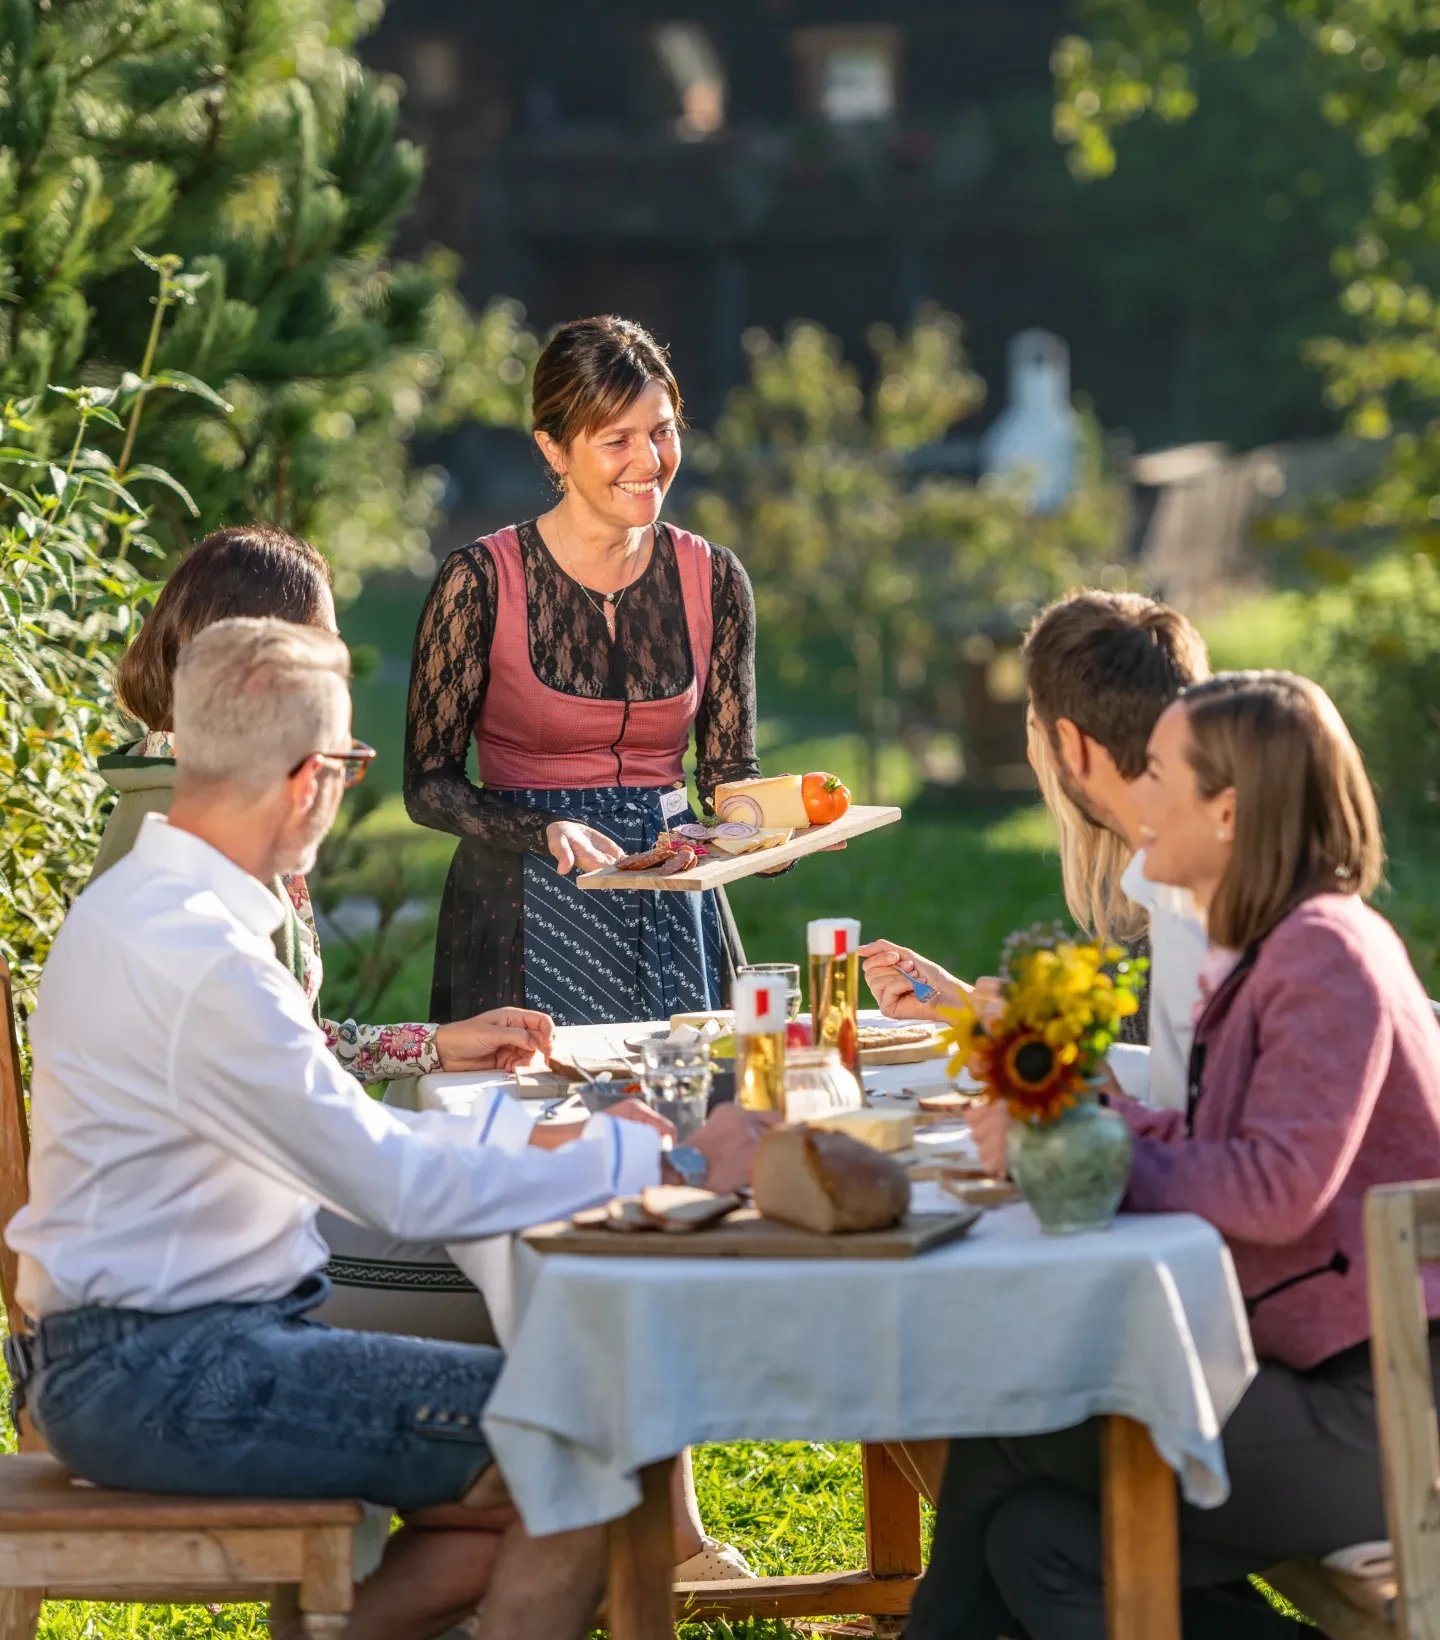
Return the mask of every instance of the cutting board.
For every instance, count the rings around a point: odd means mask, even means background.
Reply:
[[[887,1230],[823,1236],[763,1218],[752,1208],[740,1209],[716,1227],[692,1233],[671,1233],[660,1231],[617,1232],[605,1229],[577,1229],[566,1220],[525,1230],[522,1239],[539,1253],[686,1258],[827,1259],[906,1259],[960,1239],[981,1215],[979,1209],[966,1206],[946,1213],[912,1214],[899,1225]]]
[[[938,1035],[924,1041],[871,1048],[860,1046],[859,1057],[862,1069],[875,1066],[912,1064],[945,1057],[946,1051],[939,1042]]]
[[[759,874],[900,821],[903,812],[897,807],[854,805],[838,820],[798,832],[787,844],[739,857],[714,852],[703,857],[690,870],[663,877],[647,871],[626,872],[610,867],[578,876],[578,887],[587,890],[645,890],[700,891]]]

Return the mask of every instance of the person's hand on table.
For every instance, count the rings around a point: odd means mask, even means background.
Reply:
[[[705,1156],[708,1168],[703,1188],[722,1194],[748,1189],[759,1142],[765,1131],[784,1120],[780,1113],[747,1111],[732,1102],[720,1106],[687,1142]],[[669,1169],[662,1156],[662,1177],[666,1183],[683,1182]]]
[[[981,1164],[987,1173],[996,1178],[1005,1178],[1008,1173],[1007,1142],[1010,1118],[1007,1108],[1003,1102],[988,1102],[971,1108],[967,1114],[967,1119],[976,1144]]]
[[[546,826],[547,845],[556,862],[558,873],[564,875],[576,868],[585,872],[598,870],[624,856],[625,850],[618,844],[597,830],[577,822],[559,821]]]
[[[482,1013],[467,1019],[440,1025],[436,1032],[436,1044],[442,1070],[449,1072],[499,1069],[508,1071],[530,1064],[535,1058],[550,1053],[553,1037],[553,1021],[545,1013],[516,1007],[505,1007]]]
[[[890,1018],[930,1020],[936,1018],[939,1006],[956,1007],[966,1000],[971,988],[937,964],[906,948],[880,938],[859,947],[865,979],[883,1014]],[[923,1001],[916,996],[911,981],[916,978],[934,987],[937,994]]]

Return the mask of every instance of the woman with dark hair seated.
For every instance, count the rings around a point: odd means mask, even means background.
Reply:
[[[1249,1315],[1260,1371],[1223,1431],[1231,1494],[1216,1510],[1181,1505],[1181,1565],[1185,1640],[1236,1640],[1312,1632],[1270,1607],[1246,1579],[1283,1559],[1318,1557],[1385,1536],[1370,1358],[1362,1202],[1371,1186],[1440,1176],[1440,1029],[1396,931],[1363,901],[1379,884],[1383,858],[1378,810],[1360,756],[1334,705],[1314,683],[1285,673],[1241,673],[1191,686],[1161,717],[1150,739],[1147,769],[1136,785],[1149,878],[1188,890],[1206,917],[1210,944],[1201,983],[1188,1110],[1156,1110],[1114,1099],[1137,1137],[1128,1211],[1198,1213],[1221,1231],[1231,1251]],[[906,1628],[908,1640],[1104,1640],[1097,1431],[1089,1424],[1048,1436],[953,1441],[939,1498],[931,1561]],[[1440,1318],[1440,1269],[1425,1269],[1425,1312]],[[1440,1339],[1432,1325],[1431,1372],[1440,1364]]]

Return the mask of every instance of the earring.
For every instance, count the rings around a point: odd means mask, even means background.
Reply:
[[[1222,842],[1228,842],[1231,840],[1225,830],[1222,829],[1217,832],[1217,839]]]

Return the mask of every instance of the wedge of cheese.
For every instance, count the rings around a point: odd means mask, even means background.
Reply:
[[[810,823],[803,801],[801,776],[791,775],[772,777],[720,784],[715,789],[713,801],[716,814],[723,821],[739,821],[765,828],[807,829]]]
[[[734,856],[744,855],[777,847],[789,841],[793,835],[794,827],[759,829],[748,837],[734,838],[715,837],[706,845],[715,851]]]
[[[809,1119],[804,1125],[826,1132],[840,1133],[885,1153],[897,1153],[912,1149],[914,1142],[914,1116],[908,1111],[873,1109],[852,1110]]]

